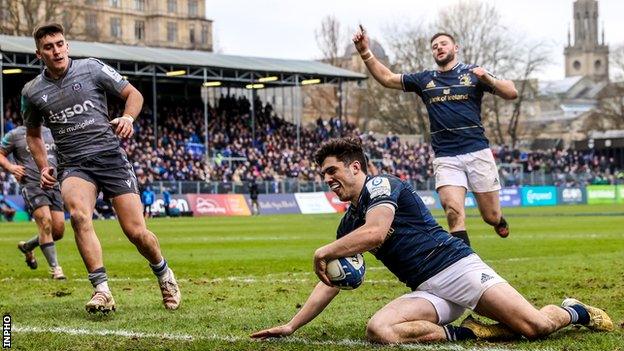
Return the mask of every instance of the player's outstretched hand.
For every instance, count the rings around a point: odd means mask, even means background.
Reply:
[[[56,183],[56,171],[54,167],[46,167],[41,170],[40,186],[45,189],[51,189]]]
[[[354,34],[352,39],[358,52],[361,54],[365,53],[369,48],[369,40],[365,30],[362,25],[359,25],[359,30]]]
[[[26,173],[25,168],[24,166],[20,165],[12,165],[9,171],[16,179],[19,183],[21,181],[22,177],[24,177]]]
[[[249,337],[256,339],[263,340],[271,338],[277,338],[284,337],[290,335],[294,332],[293,328],[287,325],[283,325],[275,327],[256,332]]]
[[[128,138],[132,137],[134,133],[133,124],[133,118],[126,116],[116,118],[109,122],[115,129],[115,133],[122,138]]]

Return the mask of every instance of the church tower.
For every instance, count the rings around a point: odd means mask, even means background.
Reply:
[[[571,39],[571,35],[568,30],[568,46],[564,49],[565,61],[565,73],[566,77],[575,76],[588,76],[597,82],[599,81],[608,80],[609,74],[609,61],[608,63],[609,49],[604,40],[604,29],[603,27],[599,42],[598,17],[598,2],[595,0],[576,0],[573,5],[574,31],[574,40],[572,44]]]

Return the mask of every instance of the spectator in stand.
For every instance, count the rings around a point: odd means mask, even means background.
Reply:
[[[141,195],[141,199],[144,206],[144,218],[148,218],[152,216],[152,210],[151,206],[153,205],[155,198],[155,194],[153,190],[152,191],[151,186],[147,186],[142,192]]]

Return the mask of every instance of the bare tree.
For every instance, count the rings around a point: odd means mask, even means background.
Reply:
[[[72,29],[78,18],[82,17],[84,11],[72,1],[68,0],[2,0],[0,8],[7,17],[5,22],[0,29],[0,32],[13,35],[31,35],[35,27],[40,24],[48,22],[55,21],[63,24],[67,32],[69,37],[75,37],[81,33],[72,33]]]
[[[346,40],[346,36],[338,19],[332,15],[327,15],[322,19],[320,27],[315,30],[315,33],[317,44],[322,54],[323,61],[335,66],[342,66],[342,55],[341,51],[345,46]]]
[[[510,135],[511,149],[515,148],[518,140],[518,128],[524,102],[532,98],[536,95],[535,89],[531,89],[530,78],[533,74],[542,69],[545,65],[549,63],[549,52],[544,50],[545,45],[542,43],[537,43],[527,48],[523,56],[520,58],[519,63],[521,68],[520,75],[515,78],[519,81],[518,92],[518,97],[513,103],[513,110],[506,134]]]
[[[624,82],[614,82],[607,85],[598,96],[598,104],[595,112],[588,120],[586,127],[588,129],[604,130],[615,129],[624,129]]]
[[[614,49],[610,54],[610,67],[612,72],[612,76],[615,81],[620,81],[624,80],[624,43],[614,48]]]

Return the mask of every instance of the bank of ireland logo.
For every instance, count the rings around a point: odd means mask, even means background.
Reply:
[[[443,89],[443,94],[446,95],[450,94],[450,88],[446,88],[448,89]]]
[[[466,73],[459,76],[459,82],[460,84],[465,86],[469,86],[472,84],[471,77],[469,73]]]
[[[82,84],[78,82],[72,85],[72,90],[74,91],[78,91],[82,89]]]

